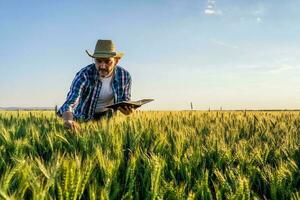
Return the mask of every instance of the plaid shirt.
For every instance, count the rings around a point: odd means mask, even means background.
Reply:
[[[69,111],[73,113],[75,119],[80,120],[88,120],[92,119],[95,112],[97,101],[98,100],[101,88],[101,82],[99,79],[99,73],[94,63],[85,67],[78,72],[75,77],[71,85],[66,101],[58,111],[57,114],[61,117],[64,112]],[[115,67],[113,82],[112,87],[114,94],[114,103],[123,101],[130,100],[131,96],[131,78],[130,74],[126,70],[119,66]]]

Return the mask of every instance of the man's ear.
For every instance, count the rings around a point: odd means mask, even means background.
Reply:
[[[120,57],[115,57],[115,65],[118,64],[118,63],[120,59]]]

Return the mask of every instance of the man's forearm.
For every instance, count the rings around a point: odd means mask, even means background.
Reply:
[[[64,121],[73,120],[73,113],[69,111],[67,111],[63,113],[62,116],[64,120]]]

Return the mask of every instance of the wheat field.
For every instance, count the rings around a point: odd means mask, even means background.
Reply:
[[[176,112],[138,111],[130,116],[117,115],[110,119],[104,119],[100,121],[80,123],[81,129],[76,132],[64,129],[62,120],[56,117],[53,111],[0,111],[0,199],[34,199],[38,200],[49,199],[125,199],[229,199],[300,199],[300,112],[259,112],[217,111],[206,112],[202,111],[180,111]]]

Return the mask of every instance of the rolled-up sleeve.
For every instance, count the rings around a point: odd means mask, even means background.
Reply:
[[[82,73],[78,72],[73,80],[71,85],[70,90],[67,95],[67,98],[65,102],[58,111],[57,114],[61,117],[63,113],[67,111],[74,112],[74,110],[78,104],[81,94],[86,84],[86,80],[87,80],[86,76]]]

